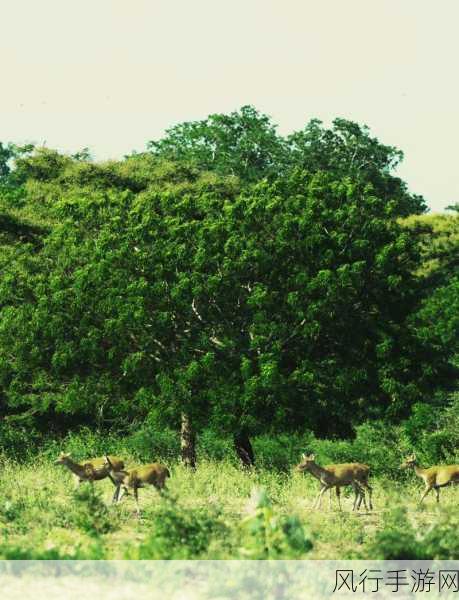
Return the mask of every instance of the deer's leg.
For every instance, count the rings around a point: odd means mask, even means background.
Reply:
[[[328,488],[329,487],[323,484],[319,492],[313,505],[313,507],[314,509],[318,507],[320,508],[323,494]]]
[[[354,498],[353,511],[359,510],[362,499],[361,491],[358,486],[354,484],[353,486],[354,492]]]
[[[121,484],[115,484],[115,489],[112,500],[112,504],[117,503],[119,498],[120,492]]]
[[[366,502],[365,492],[362,486],[355,480],[352,485],[354,490],[355,495],[354,500],[353,511],[357,510],[358,511],[363,501],[365,509],[368,511],[368,508]]]
[[[361,487],[360,489],[361,495],[361,500],[363,500],[363,504],[366,512],[367,511],[369,510],[367,505],[366,498],[365,489]],[[371,501],[369,498],[370,506],[370,510],[371,508]],[[360,507],[360,502],[359,505]]]
[[[358,485],[354,482],[352,485],[354,492],[354,500],[352,512],[353,510],[353,512],[359,509],[361,502],[362,497],[361,492],[361,491]]]
[[[436,499],[437,503],[441,502],[440,501],[440,489],[439,487],[435,487]]]
[[[432,487],[431,486],[427,486],[422,496],[421,497],[419,504],[422,504],[423,501],[427,495],[432,489]]]
[[[338,501],[339,511],[342,511],[341,500],[340,498],[341,494],[340,487],[338,486],[336,486],[336,494]]]
[[[369,509],[372,510],[373,510],[372,499],[372,488],[368,483],[367,481],[361,483],[368,491],[369,499]]]
[[[323,488],[321,488],[314,500],[312,508],[315,509],[317,508],[318,503],[321,492]]]
[[[138,498],[138,487],[136,486],[134,486],[134,496],[136,504],[137,517],[138,516],[140,516],[140,510]]]
[[[358,482],[358,486],[360,491],[360,498],[358,506],[358,510],[359,509],[363,499],[364,508],[368,513],[368,507],[366,501],[366,496],[364,487],[364,483]],[[370,509],[371,507],[371,499],[370,490],[369,492],[369,497]]]
[[[123,485],[121,490],[121,483],[120,486],[118,488],[117,499],[117,503],[119,503],[126,492],[126,487]]]
[[[329,510],[333,509],[332,508],[332,488],[330,488],[329,493]],[[337,494],[338,492],[338,488],[336,488]]]
[[[108,477],[111,481],[115,487],[118,487],[118,483],[115,479],[108,470],[107,475]]]

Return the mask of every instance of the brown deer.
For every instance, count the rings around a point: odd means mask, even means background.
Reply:
[[[359,463],[350,463],[321,466],[316,463],[314,455],[307,456],[303,454],[301,463],[295,468],[302,472],[307,471],[320,481],[321,487],[313,507],[321,506],[322,497],[325,492],[335,487],[338,499],[339,509],[342,511],[340,497],[340,488],[349,485],[353,487],[355,495],[353,507],[353,511],[358,510],[363,500],[365,509],[368,510],[365,497],[365,492],[364,487],[368,491],[369,497],[369,509],[373,510],[372,501],[372,489],[368,482],[368,478],[370,473],[370,469],[367,465]]]
[[[429,492],[433,489],[436,494],[436,500],[438,504],[440,500],[440,488],[450,485],[459,484],[459,465],[455,465],[433,466],[429,468],[421,468],[418,463],[415,454],[413,454],[405,459],[400,468],[412,468],[417,476],[421,478],[425,484],[425,489],[421,497],[419,504],[421,504]]]
[[[54,464],[64,464],[73,474],[77,487],[84,481],[94,482],[109,477],[114,484],[117,485],[110,473],[105,461],[105,457],[99,457],[87,460],[81,463],[75,462],[71,457],[70,453],[61,452]],[[110,458],[113,469],[116,472],[124,468],[124,461],[118,457],[112,456]]]
[[[110,456],[105,456],[105,464],[109,471],[111,476],[115,483],[116,489],[113,498],[113,502],[120,502],[123,494],[127,492],[129,488],[133,489],[136,504],[137,514],[140,515],[140,511],[138,499],[138,488],[153,485],[160,493],[165,487],[166,478],[170,477],[170,473],[167,467],[158,463],[154,463],[127,470],[115,470]],[[120,493],[121,486],[124,490]]]

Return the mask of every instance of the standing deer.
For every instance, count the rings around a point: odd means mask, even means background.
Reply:
[[[368,490],[369,498],[369,509],[373,510],[372,501],[372,489],[368,482],[370,469],[367,465],[359,463],[353,463],[329,465],[322,467],[316,463],[314,455],[307,456],[303,453],[301,462],[296,469],[302,472],[307,471],[311,473],[321,484],[321,488],[314,503],[314,508],[321,507],[322,497],[326,490],[330,490],[335,486],[340,510],[342,511],[340,497],[340,487],[350,485],[353,487],[355,495],[353,507],[353,511],[358,510],[363,500],[366,511],[368,508],[366,502],[364,489]]]
[[[154,463],[127,470],[115,470],[115,466],[112,463],[112,457],[106,456],[105,463],[116,486],[113,498],[113,502],[120,502],[123,494],[127,492],[129,488],[133,488],[137,512],[140,516],[140,511],[138,499],[138,488],[148,485],[153,485],[160,493],[165,487],[165,481],[170,476],[170,472],[165,466],[158,463]],[[120,495],[120,487],[124,488]]]
[[[417,461],[415,453],[405,459],[400,468],[412,468],[417,476],[424,480],[425,485],[425,489],[421,497],[419,504],[421,504],[429,492],[433,489],[435,490],[437,504],[440,500],[440,488],[450,485],[459,484],[459,465],[454,465],[434,466],[425,469],[420,467]]]
[[[54,464],[64,464],[73,474],[77,487],[84,481],[94,482],[109,477],[114,484],[117,485],[110,474],[110,470],[107,468],[104,457],[99,457],[85,461],[81,463],[75,462],[71,457],[70,453],[65,453],[61,452]],[[124,461],[118,457],[112,456],[110,458],[114,471],[116,472],[124,468]]]

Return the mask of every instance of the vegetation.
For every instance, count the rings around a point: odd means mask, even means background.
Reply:
[[[458,212],[453,204],[451,215],[426,215],[424,198],[412,194],[394,171],[404,155],[372,137],[366,127],[338,118],[328,129],[316,119],[287,137],[280,136],[270,118],[247,106],[239,111],[173,127],[162,139],[149,142],[145,152],[107,163],[94,163],[86,149],[70,157],[49,149],[0,143],[0,448],[4,455],[3,494],[4,555],[35,556],[185,557],[322,557],[320,530],[354,540],[342,555],[369,551],[384,521],[389,537],[398,535],[389,516],[357,517],[338,515],[333,533],[320,515],[309,514],[305,497],[313,483],[289,473],[303,452],[314,453],[320,463],[359,462],[369,465],[376,480],[375,505],[385,510],[405,501],[399,464],[413,450],[423,466],[457,460],[459,412],[457,380],[459,327]],[[72,495],[67,484],[68,475],[50,464],[65,449],[77,460],[114,452],[134,462],[162,461],[171,467],[170,496],[147,504],[143,518],[158,533],[149,537],[127,508],[107,508],[108,480]],[[407,530],[408,546],[418,553],[435,543]],[[58,541],[49,549],[50,539],[64,540],[69,526],[81,533],[81,545]],[[426,520],[435,529],[450,499]],[[252,492],[252,514],[243,512]],[[214,509],[205,502],[210,496],[216,498]],[[35,532],[27,545],[24,530]],[[248,470],[239,470],[236,456]]]
[[[251,470],[241,470],[228,442],[212,440],[205,446],[201,435],[196,470],[187,469],[179,461],[179,452],[172,458],[157,457],[166,463],[171,472],[166,491],[160,495],[155,489],[143,489],[140,495],[141,516],[137,519],[135,500],[132,493],[115,506],[111,504],[114,487],[108,478],[91,484],[83,483],[75,490],[72,474],[54,463],[56,444],[51,440],[38,454],[21,463],[3,456],[0,474],[0,557],[5,558],[40,559],[52,558],[163,559],[245,559],[434,558],[457,559],[457,489],[443,489],[440,505],[432,495],[419,505],[424,486],[413,473],[400,469],[409,442],[399,428],[388,432],[396,443],[390,451],[368,459],[368,440],[379,435],[378,427],[368,425],[360,429],[354,442],[333,442],[317,439],[311,434],[298,438],[292,436],[287,469],[273,467],[285,440],[262,436],[253,440],[261,465]],[[342,512],[333,493],[331,510],[327,500],[321,511],[312,508],[320,485],[312,476],[295,471],[293,467],[299,460],[297,448],[306,446],[316,453],[321,465],[335,460],[364,459],[372,463],[373,511],[351,512],[354,496],[352,487],[342,488]],[[144,461],[144,448],[137,437],[107,437],[86,430],[78,435],[71,433],[61,444],[78,459],[86,457],[89,447],[94,453],[107,446],[125,459],[129,467]],[[449,461],[458,460],[458,456],[451,455]],[[425,459],[431,465],[433,457]]]

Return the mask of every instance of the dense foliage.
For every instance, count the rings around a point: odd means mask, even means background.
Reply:
[[[189,415],[196,430],[210,428],[222,434],[313,430],[320,436],[349,434],[358,423],[375,418],[396,422],[409,416],[412,405],[448,403],[446,393],[454,388],[458,332],[457,234],[448,235],[448,243],[438,243],[424,217],[399,218],[424,212],[424,199],[412,195],[394,172],[402,153],[371,138],[367,129],[339,118],[329,130],[317,121],[283,139],[269,118],[246,106],[241,111],[175,127],[161,140],[149,143],[149,152],[102,164],[92,162],[86,150],[71,157],[43,148],[0,146],[0,411],[8,423],[27,423],[41,429],[72,429],[82,424],[123,429],[146,420],[152,428],[179,427],[181,413]],[[443,224],[447,233],[457,227],[457,215]]]

